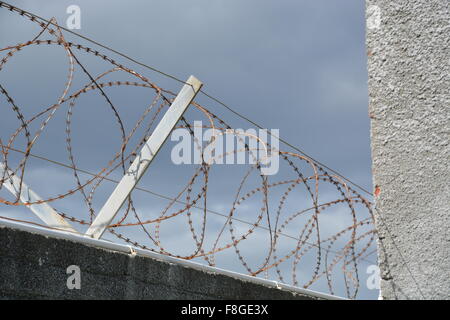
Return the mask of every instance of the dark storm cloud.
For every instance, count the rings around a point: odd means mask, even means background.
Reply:
[[[78,4],[82,11],[82,33],[90,36],[162,70],[185,80],[189,74],[194,74],[205,83],[204,89],[251,118],[268,128],[280,128],[282,137],[303,149],[310,154],[370,188],[370,157],[367,106],[367,81],[364,39],[364,2],[356,0],[336,1],[325,0],[307,1],[175,1],[16,1],[17,5],[30,9],[45,17],[56,16],[61,23],[67,19],[66,9],[69,4]],[[178,91],[179,84],[156,74],[151,77],[164,87],[170,87]],[[208,100],[209,105],[217,112],[229,116],[222,108]]]
[[[235,109],[267,128],[279,128],[281,137],[302,149],[312,156],[371,190],[371,184],[366,61],[364,27],[364,0],[283,0],[279,1],[243,0],[214,1],[210,0],[179,1],[171,0],[145,1],[94,1],[49,1],[10,1],[16,5],[46,18],[55,17],[65,25],[67,5],[78,4],[81,9],[81,33],[150,65],[185,80],[191,73],[203,81],[205,91],[221,99]],[[13,89],[26,80],[35,85],[28,84],[29,94],[20,98],[21,104],[30,106],[37,102],[31,93],[38,92],[43,105],[46,97],[54,91],[45,88],[55,80],[33,74],[23,81],[16,73],[6,75],[0,72],[0,79]],[[1,46],[16,43],[30,35],[34,36],[37,28],[25,27],[17,17],[13,26],[5,22],[9,15],[0,9],[0,28],[8,34],[0,40]],[[178,174],[168,168],[167,160],[155,163],[160,170],[150,168],[152,178],[142,181],[157,184],[161,191],[173,194],[173,186],[168,182]],[[32,59],[22,61],[19,67],[32,69],[34,61],[40,61],[43,68],[50,58],[60,62],[62,67],[48,70],[48,74],[65,77],[64,53],[61,49],[59,58],[46,56],[46,51],[36,51]],[[250,127],[217,104],[200,96],[200,101],[217,114],[244,129]],[[146,69],[144,73],[161,86],[177,92],[181,84]],[[97,132],[102,138],[120,140],[113,121]],[[101,104],[101,99],[84,101],[91,104],[91,118],[101,117],[103,111],[94,107]],[[94,146],[80,146],[78,152],[87,159],[96,156]],[[105,70],[92,59],[84,57],[90,68],[99,72]],[[89,141],[89,132],[79,132],[79,140]],[[118,96],[118,105],[126,106],[126,98]],[[124,109],[119,109],[125,120],[132,116]],[[76,81],[86,82],[87,78],[80,74]],[[145,92],[140,92],[135,99],[145,99]],[[131,63],[126,64],[138,70],[145,70]],[[54,152],[50,147],[46,152],[50,157]],[[228,177],[224,174],[219,178],[225,181]],[[374,292],[364,292],[369,298]]]

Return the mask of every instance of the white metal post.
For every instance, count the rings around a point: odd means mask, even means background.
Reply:
[[[0,179],[5,175],[5,180],[2,185],[16,197],[21,189],[20,200],[24,203],[31,203],[41,201],[42,199],[22,181],[22,185],[20,189],[21,179],[15,175],[11,170],[7,169],[4,163],[0,161]],[[48,204],[44,202],[45,203],[26,205],[28,208],[50,227],[77,233],[77,231],[60,215]]]
[[[85,234],[93,238],[99,239],[116,215],[156,155],[181,117],[200,89],[202,85],[200,81],[191,75],[157,126],[152,134],[148,139],[138,155],[102,208],[93,222]]]

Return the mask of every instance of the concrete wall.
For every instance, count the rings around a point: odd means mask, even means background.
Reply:
[[[367,38],[369,85],[373,167],[376,200],[377,227],[379,231],[379,260],[381,271],[381,294],[384,299],[450,299],[450,94],[450,2],[446,0],[367,0]]]
[[[153,258],[127,254],[123,252],[109,250],[84,244],[79,242],[56,238],[5,227],[0,225],[0,299],[229,299],[234,300],[251,299],[290,299],[309,300],[322,298],[313,292],[309,293],[305,290],[277,286],[274,282],[258,283],[249,277],[228,275],[218,270],[186,262],[176,263]],[[81,271],[81,288],[69,290],[66,283],[69,276],[66,272],[69,265],[78,265]],[[92,241],[100,246],[107,245],[105,241]],[[120,249],[125,246],[112,245]]]

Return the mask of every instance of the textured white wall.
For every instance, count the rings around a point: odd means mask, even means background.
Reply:
[[[379,237],[379,259],[381,271],[381,293],[384,299],[450,299],[450,94],[450,2],[446,0],[367,0],[367,39],[371,128],[373,177],[377,195],[375,200]]]

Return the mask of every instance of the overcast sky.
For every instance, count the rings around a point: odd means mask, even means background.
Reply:
[[[204,90],[267,129],[279,129],[281,137],[330,167],[342,173],[367,189],[372,191],[365,40],[364,1],[358,0],[219,0],[183,0],[121,1],[115,0],[77,1],[73,0],[11,1],[10,3],[46,18],[54,17],[65,26],[68,15],[65,8],[74,4],[81,8],[81,29],[76,31],[176,77],[185,80],[192,74],[204,83]],[[0,81],[9,91],[19,105],[28,111],[38,104],[40,108],[53,104],[63,88],[67,73],[67,58],[62,49],[34,48],[19,54],[0,73]],[[117,125],[109,112],[105,119],[105,101],[92,95],[80,100],[80,105],[87,106],[87,111],[74,116],[75,140],[80,167],[96,171],[101,167],[100,163],[110,157],[102,157],[109,145],[117,146],[120,141]],[[0,12],[0,48],[34,38],[39,29],[33,23],[3,9]],[[183,171],[170,170],[166,160],[170,150],[159,154],[150,178],[142,180],[141,185],[172,196],[177,193],[174,188],[176,176],[186,178]],[[64,112],[44,135],[46,143],[37,146],[35,152],[68,163],[64,147]],[[44,193],[49,186],[37,184],[47,179],[53,179],[55,185],[72,174],[54,167],[49,172],[47,163],[33,162],[34,167],[27,180]],[[132,106],[148,102],[146,93],[135,89],[132,96],[111,91],[111,96],[119,108],[124,121],[134,122]],[[161,87],[177,92],[180,88],[180,83],[103,51],[127,66],[136,69]],[[246,129],[252,125],[242,121],[221,106],[202,95],[196,100],[234,126]],[[81,53],[80,58],[94,75],[106,70],[107,65]],[[19,125],[5,116],[0,118],[1,138],[6,140]],[[366,264],[361,272],[361,298],[377,298],[378,291],[366,289]],[[210,208],[220,208],[224,206],[220,199],[228,194],[211,195]],[[79,86],[89,80],[79,70],[74,81]],[[215,178],[225,185],[230,184],[227,173],[218,173]],[[76,201],[62,205],[66,211],[74,210]],[[109,192],[107,186],[98,202],[100,206]],[[70,41],[88,44],[72,36],[66,35]],[[326,286],[317,289],[326,291]],[[284,150],[293,151],[281,145]]]

